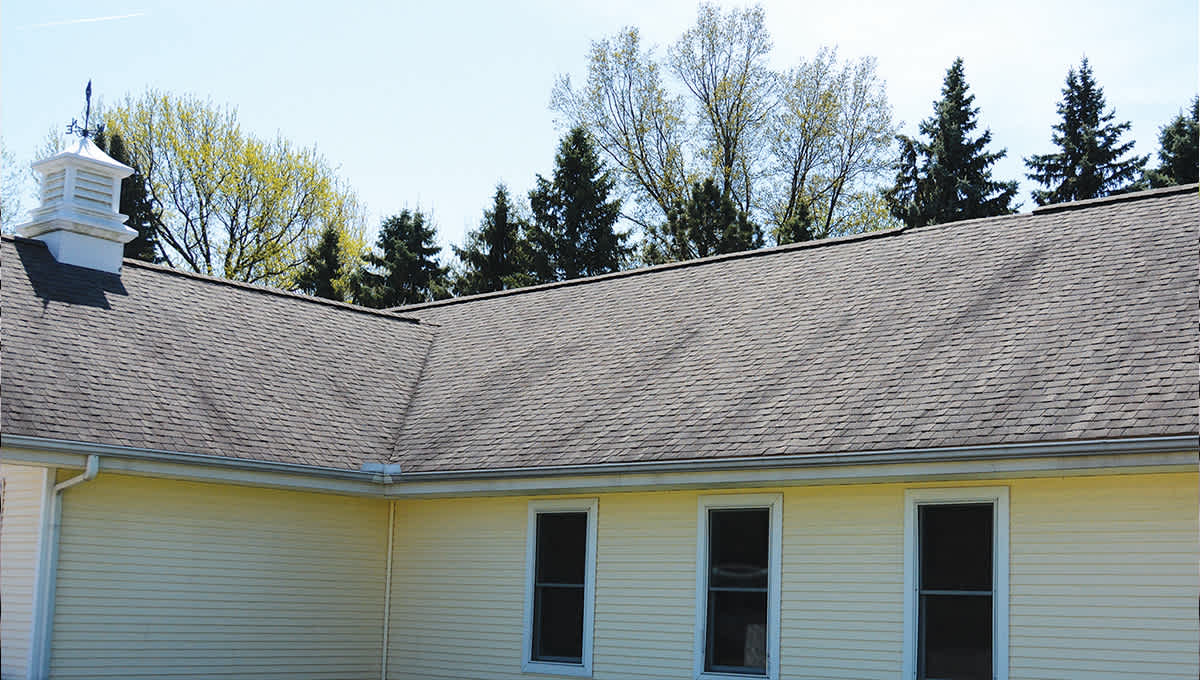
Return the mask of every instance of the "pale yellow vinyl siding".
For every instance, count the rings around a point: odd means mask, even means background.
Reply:
[[[1200,634],[1197,618],[1198,477],[1195,473],[980,482],[1011,488],[1010,571],[1010,678],[1197,678]],[[898,678],[903,655],[904,492],[907,488],[961,486],[950,484],[783,487],[783,514],[781,678]],[[528,497],[398,502],[389,678],[530,678],[520,672]],[[599,494],[593,678],[690,678],[693,670],[698,497],[705,492]]]
[[[403,502],[397,504],[389,653],[389,677],[428,678],[516,677],[521,667],[521,630],[527,503],[521,498]]]
[[[902,658],[903,618],[903,486],[864,485],[860,486],[811,487],[785,490],[784,499],[781,623],[781,678],[897,678]]]
[[[44,468],[2,464],[0,474],[4,485],[2,514],[0,518],[0,678],[7,680],[27,677],[26,668],[30,644],[34,586],[37,564]]]
[[[121,476],[102,472],[97,479],[65,491],[51,665],[53,678],[216,678],[363,679],[379,677],[388,506],[381,500]]]
[[[1011,499],[1011,564],[1010,583],[1011,679],[1045,679],[1150,680],[1198,677],[1198,559],[1198,491],[1196,475],[1133,475],[1082,480],[1027,480],[1013,485]]]

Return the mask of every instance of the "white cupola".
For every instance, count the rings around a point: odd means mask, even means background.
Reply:
[[[125,244],[137,236],[137,231],[124,225],[129,216],[118,213],[122,180],[133,173],[135,169],[113,160],[85,136],[72,141],[67,149],[32,164],[32,169],[40,175],[40,205],[30,212],[30,220],[15,229],[18,235],[43,241],[58,262],[120,274]]]

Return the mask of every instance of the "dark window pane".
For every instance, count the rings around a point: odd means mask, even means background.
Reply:
[[[585,576],[587,529],[587,512],[569,513],[542,513],[537,515],[536,582],[583,585]]]
[[[582,658],[584,603],[584,589],[580,587],[551,587],[535,587],[533,659],[538,660],[558,661],[580,663]]]
[[[710,591],[708,605],[708,642],[706,671],[732,671],[765,673],[766,664],[767,610],[767,592],[721,591]]]
[[[922,637],[921,648],[923,652],[921,677],[952,680],[990,680],[992,676],[992,598],[988,596],[925,595],[921,597]]]
[[[709,587],[739,587],[766,588],[769,562],[769,509],[709,510],[710,562]]]
[[[992,590],[992,578],[993,512],[991,504],[974,504],[970,505],[926,505],[920,507],[920,538],[921,590]]]

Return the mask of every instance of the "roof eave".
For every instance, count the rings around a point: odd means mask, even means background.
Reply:
[[[778,486],[782,485],[973,479],[1134,471],[1196,470],[1200,436],[1193,434],[1121,439],[896,450],[818,455],[773,456],[716,460],[692,460],[407,473],[383,475],[377,473],[270,461],[262,461],[28,436],[2,434],[0,442],[6,462],[80,468],[87,455],[101,456],[101,471],[160,477],[385,498],[409,498],[701,488]]]

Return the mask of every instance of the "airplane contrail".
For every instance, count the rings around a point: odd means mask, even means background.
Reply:
[[[23,29],[36,28],[99,22],[118,20],[143,16],[147,13],[143,11],[129,14],[76,19],[35,24],[17,27]]]

